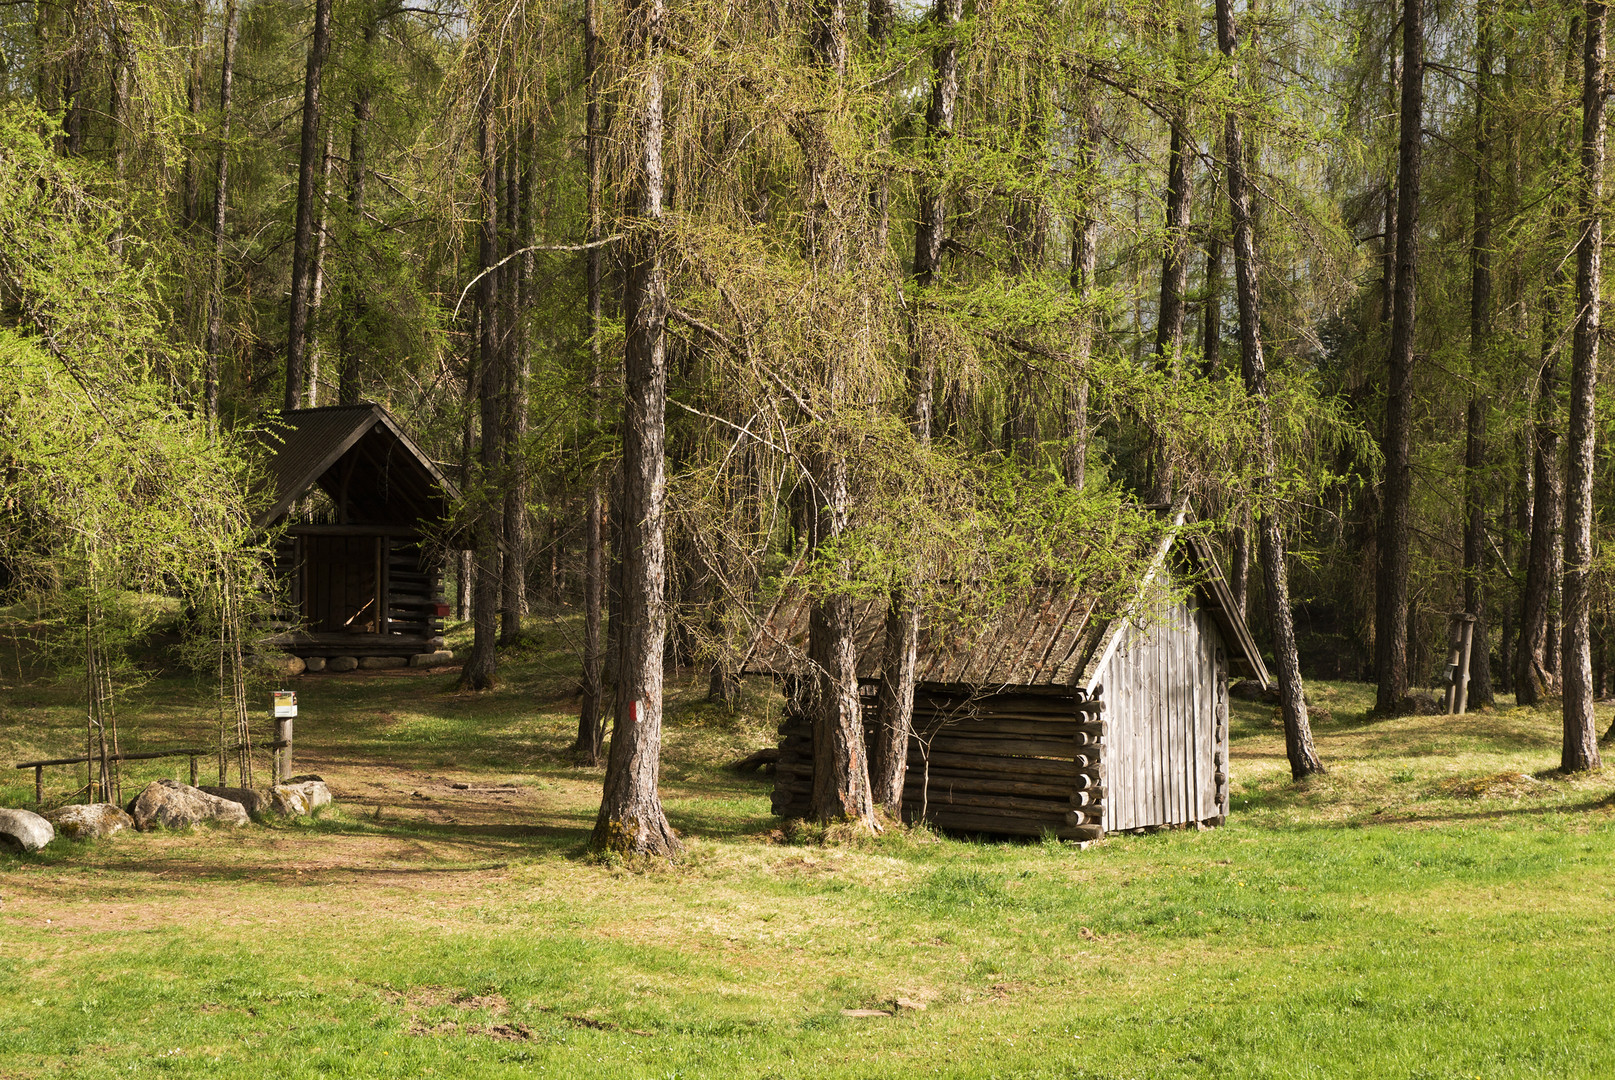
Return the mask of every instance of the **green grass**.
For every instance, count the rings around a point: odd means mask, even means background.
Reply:
[[[768,781],[723,772],[722,763],[769,741],[779,704],[758,683],[733,715],[698,703],[700,684],[677,685],[667,731],[663,797],[690,850],[676,866],[630,867],[585,853],[601,775],[567,760],[576,709],[562,635],[554,627],[510,662],[498,692],[459,696],[449,673],[301,678],[297,768],[324,774],[341,801],[320,819],[227,832],[133,835],[0,860],[0,1077],[140,1075],[726,1077],[1570,1077],[1615,1075],[1615,821],[1608,777],[1558,778],[1556,716],[1523,710],[1368,722],[1369,688],[1317,683],[1318,745],[1331,774],[1291,785],[1271,707],[1237,704],[1233,731],[1234,813],[1225,829],[1114,838],[1085,850],[1059,843],[980,843],[898,832],[849,848],[790,843],[768,811]],[[0,688],[0,763],[72,751],[80,737],[71,688],[33,684]],[[212,719],[188,681],[159,679],[124,707],[126,743],[171,747],[207,737]],[[0,804],[29,805],[32,774],[5,775]],[[897,999],[927,1006],[886,1017],[846,1017],[842,1009],[891,1008]],[[134,768],[125,791],[185,765]]]

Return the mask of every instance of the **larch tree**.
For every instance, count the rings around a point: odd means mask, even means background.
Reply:
[[[623,245],[624,387],[622,435],[622,508],[619,527],[622,589],[614,721],[602,799],[592,840],[595,848],[660,857],[674,856],[683,848],[663,812],[659,794],[667,608],[666,494],[667,296],[662,256],[664,181],[664,69],[665,0],[626,0],[623,52],[634,91],[618,116],[629,158],[626,235]]]
[[[1267,614],[1272,628],[1287,755],[1294,780],[1325,771],[1313,745],[1290,605],[1285,547],[1272,500],[1278,498],[1278,463],[1273,434],[1267,375],[1262,343],[1256,239],[1252,218],[1243,128],[1237,107],[1229,107],[1224,125],[1226,169],[1232,229],[1242,368],[1246,387],[1257,408],[1259,469],[1258,495],[1262,500],[1257,521]],[[1229,83],[1239,86],[1238,51],[1240,42],[1230,0],[1216,0],[1218,47],[1229,62]]]
[[[1576,312],[1573,335],[1565,513],[1562,671],[1563,679],[1563,735],[1561,769],[1568,773],[1595,769],[1601,766],[1595,725],[1593,672],[1590,631],[1590,577],[1592,573],[1597,390],[1601,307],[1604,178],[1606,149],[1605,110],[1607,95],[1606,6],[1599,0],[1587,0],[1584,7],[1584,52],[1578,205],[1579,236],[1576,248]]]
[[[1400,709],[1409,689],[1407,654],[1408,593],[1410,573],[1413,481],[1411,451],[1414,399],[1416,277],[1419,239],[1420,177],[1424,131],[1424,41],[1423,0],[1402,0],[1403,32],[1397,196],[1396,254],[1382,444],[1384,474],[1376,586],[1375,648],[1376,710],[1388,714]]]
[[[331,0],[315,0],[314,19],[305,72],[291,277],[285,379],[284,409],[300,408],[306,376],[305,363],[308,341],[309,289],[315,239],[316,182],[321,169],[321,84],[330,45]]]

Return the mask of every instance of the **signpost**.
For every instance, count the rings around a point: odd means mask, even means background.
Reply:
[[[279,690],[272,692],[273,714],[276,724],[276,741],[279,745],[275,752],[275,783],[282,782],[292,774],[292,755],[293,721],[297,714],[297,696],[294,691]]]

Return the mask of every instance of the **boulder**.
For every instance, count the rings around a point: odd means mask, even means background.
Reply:
[[[1252,679],[1243,679],[1236,682],[1230,687],[1229,691],[1232,696],[1241,700],[1252,701],[1264,701],[1275,704],[1279,699],[1279,695],[1276,685],[1264,689],[1259,681]]]
[[[306,662],[300,657],[283,655],[258,655],[248,659],[249,666],[269,675],[284,676],[294,676],[302,674],[306,668]]]
[[[325,671],[327,666],[327,659],[324,657],[304,657],[305,670],[310,673],[316,673]]]
[[[169,828],[194,827],[206,821],[242,826],[249,824],[249,815],[241,803],[216,796],[181,782],[165,778],[152,782],[135,798],[131,815],[138,829],[145,832],[157,827]]]
[[[55,830],[46,818],[27,810],[0,808],[0,846],[16,851],[27,852],[37,851],[54,840]]]
[[[268,808],[270,800],[264,792],[252,789],[206,785],[201,785],[199,790],[241,805],[250,816],[265,812]]]
[[[280,784],[271,789],[270,795],[271,807],[275,813],[285,816],[301,816],[309,814],[321,806],[329,805],[333,801],[328,787],[318,778]]]
[[[114,805],[102,803],[85,805],[79,804],[62,807],[49,813],[46,817],[58,833],[72,840],[104,839],[122,830],[134,827],[134,821],[124,810]]]
[[[326,666],[326,671],[339,673],[355,671],[359,666],[359,662],[356,658],[349,656],[339,656],[328,659]]]
[[[409,661],[406,657],[398,656],[368,656],[359,659],[359,668],[366,670],[376,670],[401,668],[409,665]]]
[[[440,666],[452,664],[455,658],[453,652],[449,650],[441,650],[432,652],[415,654],[409,658],[409,666],[419,668]]]

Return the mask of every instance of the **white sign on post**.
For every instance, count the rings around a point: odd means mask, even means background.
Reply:
[[[297,717],[297,700],[296,693],[292,691],[272,691],[273,714],[276,719]]]

